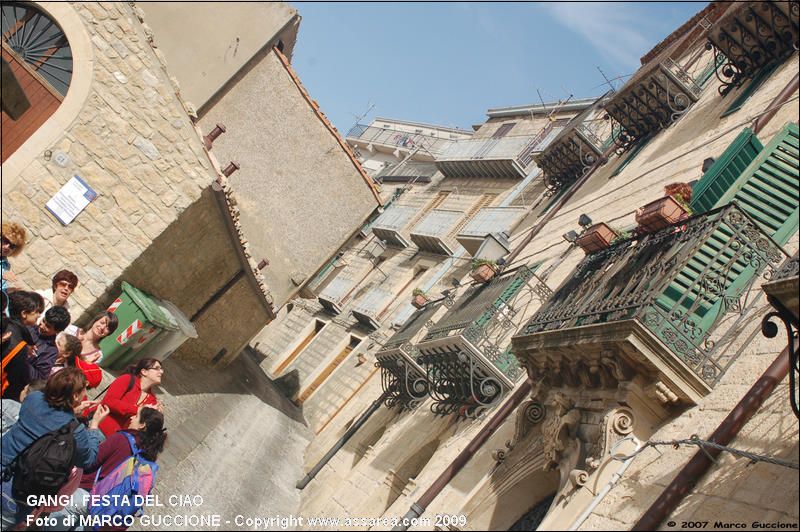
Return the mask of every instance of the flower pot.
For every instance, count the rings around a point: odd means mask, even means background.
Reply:
[[[485,283],[492,279],[495,275],[497,270],[497,266],[490,264],[480,264],[477,268],[473,269],[471,273],[471,277],[477,282],[481,283]]]
[[[637,209],[635,217],[636,221],[645,232],[651,233],[667,227],[684,219],[688,216],[687,210],[671,196],[666,196]]]
[[[412,304],[415,308],[420,309],[424,308],[429,300],[425,295],[414,295],[412,299]]]
[[[581,234],[576,241],[576,244],[582,248],[587,255],[604,249],[610,246],[612,241],[618,234],[606,224],[601,222],[593,225]]]

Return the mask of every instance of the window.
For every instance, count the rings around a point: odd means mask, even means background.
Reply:
[[[728,116],[738,111],[745,103],[769,77],[777,68],[782,63],[777,61],[760,68],[748,85],[741,91],[729,107],[722,113],[721,118]]]
[[[493,139],[499,139],[507,135],[510,130],[516,125],[516,121],[511,123],[506,123],[501,125],[495,132],[492,136]]]
[[[297,398],[297,402],[301,404],[307,400],[331,374],[352,351],[361,343],[362,339],[351,335],[349,341],[331,362]]]
[[[302,339],[294,348],[286,358],[273,372],[274,375],[280,375],[297,357],[301,353],[326,325],[324,321],[316,319],[311,329],[304,337],[301,335]]]
[[[72,53],[65,35],[59,26],[49,17],[30,4],[14,2],[2,4],[2,56],[4,79],[4,97],[2,116],[2,162],[6,161],[59,107],[68,90],[72,76]],[[14,103],[6,100],[7,87],[14,87],[18,89]]]

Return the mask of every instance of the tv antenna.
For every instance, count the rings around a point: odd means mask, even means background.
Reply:
[[[609,79],[601,69],[599,66],[596,66],[597,69],[601,74],[605,80],[605,81],[609,86],[612,91],[616,91],[613,85]]]

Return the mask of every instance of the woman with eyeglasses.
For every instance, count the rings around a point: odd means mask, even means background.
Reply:
[[[2,246],[0,250],[0,270],[2,270],[2,281],[1,285],[2,291],[6,292],[9,284],[13,285],[16,281],[16,277],[11,270],[11,265],[7,257],[12,257],[20,253],[26,242],[26,232],[24,228],[18,224],[13,222],[3,222],[0,237],[2,241]]]
[[[159,360],[152,358],[142,358],[134,365],[128,367],[125,373],[113,381],[101,402],[109,408],[110,414],[100,424],[99,428],[107,437],[115,433],[119,430],[129,428],[130,422],[142,406],[146,405],[163,412],[163,405],[152,392],[153,388],[161,384],[163,369]]]

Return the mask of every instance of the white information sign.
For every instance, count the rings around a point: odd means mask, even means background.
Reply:
[[[97,193],[84,181],[78,175],[74,175],[46,204],[46,208],[65,226],[72,222],[83,209],[92,201],[97,198]]]

